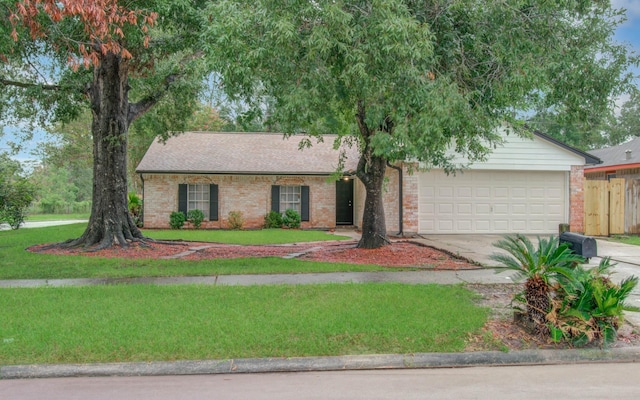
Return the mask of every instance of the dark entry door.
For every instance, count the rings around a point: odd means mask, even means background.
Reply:
[[[353,195],[354,181],[351,179],[347,180],[340,180],[336,182],[336,225],[353,225]]]

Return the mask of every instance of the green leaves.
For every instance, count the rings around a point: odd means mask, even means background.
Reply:
[[[393,120],[392,139],[376,140],[375,154],[384,154],[391,161],[412,158],[434,167],[454,168],[444,152],[451,147],[471,160],[483,159],[495,141],[494,128],[520,113],[553,107],[572,119],[602,115],[611,95],[629,87],[630,79],[622,71],[637,59],[611,41],[612,30],[621,17],[605,3],[595,5],[585,2],[487,2],[480,7],[476,1],[424,2],[389,0],[315,2],[295,1],[291,2],[224,0],[209,5],[203,25],[207,56],[223,77],[223,84],[230,95],[243,97],[248,100],[267,96],[275,99],[271,120],[289,133],[303,131],[315,135],[337,132],[344,135],[361,135],[354,117],[359,101],[364,105],[366,126],[373,132]]]
[[[550,320],[555,327],[563,332],[564,337],[577,345],[585,344],[595,340],[600,340],[605,343],[609,343],[615,339],[617,329],[623,319],[623,312],[625,308],[625,300],[638,283],[638,278],[634,276],[625,279],[619,284],[614,283],[610,280],[612,265],[609,258],[603,258],[598,266],[589,270],[580,265],[574,268],[564,270],[557,282],[556,294]]]
[[[36,193],[36,187],[21,175],[22,169],[20,163],[9,158],[6,153],[0,153],[0,223],[5,222],[9,224],[12,229],[18,229],[23,222],[26,216],[26,211],[33,200]]]
[[[567,244],[560,245],[558,239],[552,235],[549,239],[538,237],[538,247],[536,248],[530,240],[525,236],[521,234],[510,236],[506,236],[501,240],[495,243],[494,246],[505,251],[510,254],[495,253],[490,256],[491,259],[500,263],[507,269],[518,272],[514,277],[516,280],[529,279],[535,276],[539,276],[546,282],[548,282],[565,268],[570,268],[577,264],[585,261],[581,256],[575,254],[569,249]]]
[[[538,238],[539,243],[537,249],[523,234],[506,237],[493,245],[510,254],[496,253],[492,255],[491,259],[499,262],[508,269],[517,272],[515,279],[527,279],[527,283],[542,279],[551,289],[551,293],[546,295],[550,300],[550,310],[543,310],[546,314],[540,323],[546,324],[551,339],[555,341],[568,340],[579,347],[597,339],[607,344],[615,339],[617,329],[623,318],[624,302],[638,282],[638,278],[634,276],[625,279],[618,285],[610,281],[613,265],[608,258],[603,258],[597,267],[587,269],[581,265],[584,260],[569,250],[566,244],[559,245],[557,238],[543,239]],[[520,293],[513,299],[525,304],[529,313],[531,308],[530,299],[526,294]]]

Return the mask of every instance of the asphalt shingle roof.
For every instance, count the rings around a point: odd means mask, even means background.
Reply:
[[[332,148],[336,136],[326,135],[323,142],[318,143],[316,139],[311,139],[312,147],[299,150],[299,142],[307,136],[295,135],[284,139],[283,134],[267,133],[186,132],[177,136],[169,138],[165,144],[156,139],[152,144],[135,171],[142,173],[160,172],[167,173],[214,173],[237,174],[285,174],[308,175],[327,175],[336,171],[338,164],[340,151]],[[355,170],[358,162],[358,148],[343,146],[347,154],[344,171]]]
[[[594,168],[600,168],[608,166],[612,166],[630,164],[635,164],[640,163],[640,136],[630,141],[619,145],[601,149],[594,150],[590,150],[589,153],[601,159],[603,163],[592,167]],[[627,151],[630,151],[628,159],[627,157]],[[590,169],[586,165],[585,170]]]

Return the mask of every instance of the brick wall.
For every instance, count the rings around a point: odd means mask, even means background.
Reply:
[[[396,234],[400,231],[399,218],[399,171],[388,167],[385,172],[386,178],[383,188],[383,201],[385,213],[385,217],[386,229],[389,234]],[[407,168],[403,165],[403,234],[417,233],[418,225],[418,182],[416,174],[409,174]],[[364,186],[359,180],[356,180],[354,191],[355,212],[354,219],[356,226],[361,227],[366,193]]]
[[[405,166],[403,176],[403,224],[403,231],[405,235],[410,235],[418,232],[419,224],[418,206],[419,202],[418,174],[416,170],[412,169],[410,174]]]
[[[303,228],[335,228],[335,182],[327,182],[327,177],[292,176],[196,175],[166,174],[144,174],[144,224],[146,228],[169,228],[169,215],[174,211],[178,211],[178,184],[217,184],[219,192],[219,221],[204,221],[202,227],[206,229],[219,228],[227,228],[228,215],[230,211],[242,211],[245,222],[244,228],[261,228],[264,223],[264,217],[271,209],[271,185],[302,185],[309,186],[310,208],[310,221],[301,223]]]
[[[584,233],[584,217],[585,219],[584,210],[584,170],[583,166],[572,166],[570,174],[570,183],[569,187],[570,197],[569,218],[570,230],[574,232]]]
[[[227,228],[227,219],[230,211],[242,211],[245,221],[244,228],[259,228],[263,225],[264,217],[271,209],[271,185],[306,185],[310,187],[310,221],[301,223],[303,228],[335,228],[335,182],[327,181],[327,177],[297,176],[258,176],[222,175],[144,174],[144,220],[146,228],[169,228],[169,214],[178,209],[178,184],[217,184],[219,192],[219,221],[204,221],[203,228]],[[403,169],[403,233],[407,235],[418,231],[418,173],[409,173],[405,165]],[[569,223],[573,232],[584,232],[584,178],[582,166],[573,166],[570,175],[570,196]],[[387,230],[391,235],[399,232],[398,187],[398,171],[387,167],[383,198]],[[354,193],[354,225],[358,227],[362,226],[362,216],[365,198],[364,185],[355,178]]]

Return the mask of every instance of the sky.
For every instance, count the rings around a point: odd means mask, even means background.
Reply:
[[[629,45],[636,53],[640,54],[640,0],[613,0],[612,3],[615,8],[625,8],[627,11],[627,21],[618,27],[614,37],[616,41]],[[636,76],[640,75],[640,66],[632,69]],[[636,78],[636,85],[640,87],[640,78]],[[626,99],[622,99],[623,102]]]
[[[640,0],[612,0],[613,8],[625,8],[627,11],[627,21],[618,27],[614,37],[617,42],[626,44],[636,53],[640,54]],[[34,135],[34,140],[29,143],[23,151],[13,157],[21,161],[24,161],[35,158],[29,154],[33,149],[37,148],[38,142],[46,141],[44,132],[36,132]],[[0,152],[9,150],[6,141],[16,141],[12,134],[5,129],[5,135],[0,138]],[[636,76],[640,76],[640,66],[632,69]],[[616,102],[621,105],[627,98],[623,97]],[[640,78],[636,78],[636,85],[640,86]]]

